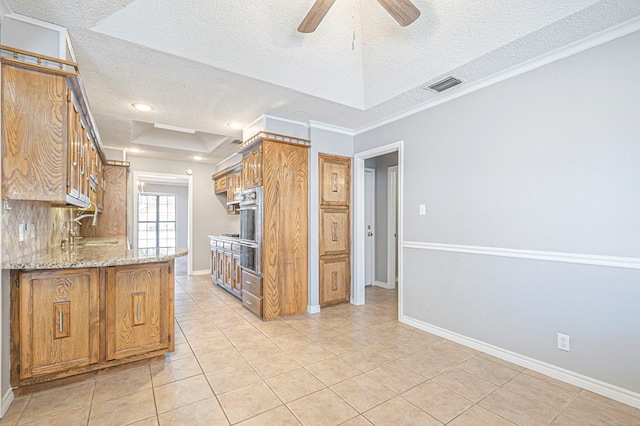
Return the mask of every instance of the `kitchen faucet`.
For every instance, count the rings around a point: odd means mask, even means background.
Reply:
[[[74,210],[70,207],[69,212],[70,219],[66,221],[62,224],[67,227],[66,232],[67,237],[62,239],[61,246],[65,248],[67,241],[70,246],[75,245],[75,241],[78,237],[75,228],[77,224],[82,226],[81,219],[88,217],[93,217],[92,221],[91,226],[96,228],[97,224],[97,217],[98,211],[97,207],[94,203],[90,201],[88,207],[82,209],[78,209],[78,216],[74,218],[73,215]],[[91,207],[92,204],[94,207],[94,212],[82,214],[83,211],[85,211]]]

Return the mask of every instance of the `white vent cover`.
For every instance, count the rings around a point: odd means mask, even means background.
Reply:
[[[458,85],[462,83],[462,80],[456,77],[452,76],[448,76],[442,80],[427,86],[426,88],[439,93]]]

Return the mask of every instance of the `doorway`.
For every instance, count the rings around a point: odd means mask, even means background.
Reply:
[[[397,153],[397,168],[391,170],[391,179],[396,180],[395,208],[389,205],[387,209],[393,209],[390,215],[386,209],[384,215],[391,216],[395,213],[394,223],[397,219],[397,231],[393,233],[388,228],[384,234],[386,240],[390,234],[394,236],[394,241],[389,241],[388,246],[396,247],[397,242],[402,242],[402,204],[403,142],[399,141],[373,149],[356,153],[354,157],[354,250],[353,260],[354,268],[353,274],[352,303],[358,305],[365,304],[366,262],[365,258],[366,252],[367,226],[365,222],[366,209],[365,194],[366,170],[365,161],[391,153]],[[398,297],[398,314],[402,315],[402,250],[396,249],[397,257],[393,254],[393,260],[397,265]],[[381,267],[394,270],[392,272],[387,270],[382,279],[388,282],[391,279],[395,286],[395,267],[389,268],[391,262],[390,258],[392,254],[388,249],[387,256],[383,259]],[[389,228],[392,218],[387,217],[384,221],[384,227]],[[384,196],[386,203],[391,195]]]
[[[135,207],[133,211],[133,219],[131,229],[134,248],[141,248],[140,245],[144,238],[140,239],[140,222],[149,221],[148,215],[141,214],[140,197],[146,201],[153,199],[157,202],[164,200],[168,203],[171,194],[175,196],[175,222],[174,226],[175,232],[175,246],[186,247],[189,253],[193,252],[192,224],[193,218],[193,187],[192,176],[134,171],[132,185],[133,202]],[[170,221],[164,220],[161,216],[156,216],[156,226],[158,230],[162,227],[171,227]],[[193,272],[192,256],[187,255],[186,273],[191,276]],[[170,236],[171,232],[159,233],[148,233],[158,238],[158,235]],[[168,244],[160,238],[161,246]],[[159,214],[161,209],[157,208]]]

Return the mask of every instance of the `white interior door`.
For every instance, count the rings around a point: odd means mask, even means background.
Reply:
[[[365,286],[372,285],[374,281],[375,255],[375,237],[374,233],[375,215],[375,170],[366,168],[365,171],[365,207],[364,211],[365,223]]]

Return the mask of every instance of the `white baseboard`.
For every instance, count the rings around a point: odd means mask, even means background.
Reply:
[[[405,315],[400,316],[400,322],[488,354],[512,363],[593,392],[631,406],[640,409],[640,394],[590,377],[586,376],[528,357],[482,342],[412,318]]]
[[[192,271],[192,274],[190,275],[204,275],[209,274],[212,272],[208,269],[206,270],[198,270]]]
[[[395,287],[395,285],[391,286],[389,286],[387,282],[378,281],[374,281],[373,284],[373,286],[379,287],[387,289],[394,289]]]
[[[320,310],[320,305],[308,305],[307,309],[307,313],[311,314],[320,313],[321,309]]]
[[[0,408],[0,418],[3,418],[6,413],[8,410],[11,404],[14,400],[14,394],[12,388],[9,388],[7,392],[2,396],[2,402]]]

